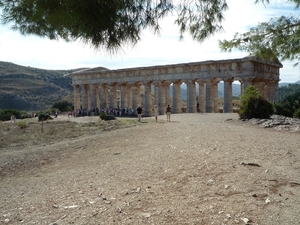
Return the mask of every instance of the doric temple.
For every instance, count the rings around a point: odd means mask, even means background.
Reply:
[[[240,82],[241,90],[241,94],[250,85],[257,87],[261,94],[267,99],[272,102],[278,102],[278,93],[279,71],[283,64],[262,61],[255,58],[247,57],[246,58],[225,60],[196,62],[145,67],[111,70],[106,69],[102,67],[94,68],[78,72],[72,73],[72,81],[74,88],[74,108],[92,109],[117,108],[117,107],[135,109],[143,103],[144,113],[147,116],[152,115],[152,107],[157,104],[160,114],[164,114],[165,109],[168,104],[172,107],[172,113],[181,113],[181,84],[186,83],[187,99],[187,103],[186,112],[191,113],[196,112],[197,98],[199,103],[200,112],[210,113],[219,111],[218,106],[218,83],[223,81],[224,85],[223,113],[229,113],[233,111],[232,102],[232,83],[236,81]]]

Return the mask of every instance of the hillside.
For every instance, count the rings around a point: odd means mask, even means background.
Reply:
[[[64,77],[63,75],[80,69],[68,70],[47,70],[17,65],[9,62],[4,62],[0,61],[0,109],[9,108],[30,111],[36,111],[49,109],[54,102],[58,101],[71,94],[73,90],[71,77],[69,76]]]

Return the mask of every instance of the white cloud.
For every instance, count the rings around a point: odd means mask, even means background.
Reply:
[[[201,44],[192,40],[190,36],[186,34],[184,40],[179,41],[179,33],[178,29],[171,18],[163,21],[161,35],[157,36],[148,31],[144,31],[142,39],[135,47],[124,47],[124,51],[114,56],[102,51],[95,51],[88,46],[78,42],[67,43],[62,41],[53,41],[33,36],[21,36],[18,32],[14,32],[5,27],[0,27],[0,61],[7,61],[21,65],[41,68],[46,69],[71,69],[85,67],[95,67],[102,66],[111,69],[158,65],[210,60],[217,60],[235,58],[241,58],[247,56],[247,52],[234,51],[230,53],[221,52],[218,46],[218,40],[228,39],[232,38],[235,32],[245,32],[251,27],[255,26],[260,22],[267,21],[272,17],[291,13],[293,9],[287,8],[288,4],[284,1],[278,0],[272,1],[272,5],[267,5],[267,9],[263,4],[254,5],[253,1],[245,0],[228,0],[229,9],[225,14],[225,19],[223,26],[225,31],[209,39]],[[299,74],[299,69],[292,66],[294,62],[283,62],[284,67],[281,71],[281,80],[284,82],[295,82],[300,79]]]

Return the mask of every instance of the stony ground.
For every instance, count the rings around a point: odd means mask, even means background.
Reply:
[[[165,116],[160,116],[157,124],[152,117],[145,119],[140,123],[125,120],[108,123],[99,122],[98,118],[70,119],[61,117],[49,123],[45,123],[41,133],[41,124],[30,122],[26,129],[20,129],[15,125],[2,123],[0,149],[0,224],[140,224],[234,224],[271,225],[300,224],[300,133],[261,127],[240,121],[237,114],[181,114],[171,116],[171,122],[167,122]],[[21,140],[14,138],[16,134]]]

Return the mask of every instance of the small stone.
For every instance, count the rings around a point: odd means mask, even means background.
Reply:
[[[247,218],[241,218],[242,221],[246,224],[251,221]]]

